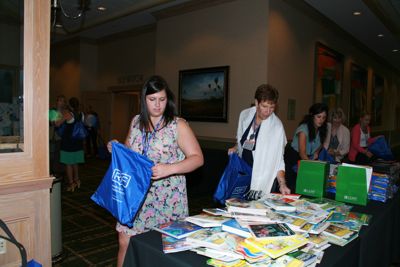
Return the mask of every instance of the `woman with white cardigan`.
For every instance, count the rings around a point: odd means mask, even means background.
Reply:
[[[350,143],[350,133],[349,129],[342,124],[345,122],[345,114],[341,108],[336,108],[330,111],[329,120],[327,130],[327,135],[324,143],[324,147],[328,152],[337,162],[341,162],[345,156],[349,153]]]
[[[287,142],[285,133],[282,122],[274,113],[275,108],[278,100],[279,94],[275,88],[267,84],[263,84],[258,87],[255,93],[255,106],[244,110],[240,114],[237,132],[237,142],[236,146],[229,149],[227,154],[236,153],[253,168],[250,190],[247,195],[247,199],[258,199],[264,195],[271,192],[280,192],[284,194],[290,194],[290,190],[286,185],[284,157],[284,149]]]

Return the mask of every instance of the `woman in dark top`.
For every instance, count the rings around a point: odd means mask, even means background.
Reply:
[[[69,109],[65,110],[63,114],[63,123],[62,127],[64,128],[62,135],[61,146],[60,158],[60,162],[65,164],[66,168],[66,172],[68,181],[67,191],[71,191],[73,192],[76,188],[80,188],[81,182],[79,176],[78,164],[84,162],[83,140],[75,139],[71,136],[74,128],[75,123],[80,120],[81,122],[83,119],[83,113],[79,111],[79,100],[74,97],[69,100]]]

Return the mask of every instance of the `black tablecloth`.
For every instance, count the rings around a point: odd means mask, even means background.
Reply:
[[[400,193],[386,203],[370,201],[366,207],[356,206],[351,210],[370,214],[373,216],[369,226],[363,228],[359,233],[359,237],[350,243],[343,247],[333,245],[326,250],[323,260],[319,266],[323,267],[338,266],[342,267],[347,266],[352,267],[357,266],[361,267],[376,266],[390,266],[391,262],[400,260]],[[151,231],[146,233],[132,237],[127,252],[125,259],[124,266],[128,267],[156,267],[160,266],[167,267],[187,267],[191,266],[196,267],[205,267],[207,258],[190,251],[168,254],[164,254],[162,250],[161,234],[155,231]]]

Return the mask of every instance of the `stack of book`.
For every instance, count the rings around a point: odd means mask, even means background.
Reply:
[[[371,218],[369,215],[350,211],[351,206],[323,198],[311,199],[300,199],[296,196],[285,200],[285,196],[271,194],[258,201],[250,201],[235,199],[226,200],[227,209],[203,209],[203,213],[188,217],[184,220],[167,223],[154,228],[162,233],[163,251],[169,253],[190,250],[210,258],[207,263],[213,266],[250,266],[285,266],[293,264],[297,266],[314,266],[321,261],[325,250],[332,244],[343,246],[357,238],[359,230],[363,225],[367,225]]]
[[[198,225],[202,227],[215,227],[222,226],[222,222],[223,223],[227,221],[231,219],[226,217],[220,216],[215,216],[204,213],[196,215],[187,217],[185,220],[194,224]]]
[[[181,239],[186,237],[193,233],[202,229],[202,227],[186,221],[184,220],[180,220],[176,221],[173,221],[162,224],[156,227],[153,227],[153,229],[162,233],[170,236],[176,239]]]
[[[347,228],[347,227],[336,225],[331,224],[322,234],[328,241],[330,243],[340,246],[344,246],[359,236],[357,231],[353,231]]]
[[[336,164],[330,164],[329,168],[329,172],[327,180],[326,188],[326,192],[335,194],[336,192],[336,181],[337,171],[338,165]]]
[[[390,175],[377,173],[374,172],[372,175],[371,182],[368,194],[368,199],[382,202],[386,202],[387,200],[393,196],[393,185],[392,181],[389,176]]]
[[[364,225],[368,225],[370,220],[372,216],[367,214],[360,213],[354,212],[340,212],[334,211],[336,212],[331,212],[327,219],[327,222],[329,222],[335,225],[339,225],[343,227],[345,227],[353,231],[360,231],[361,227]]]

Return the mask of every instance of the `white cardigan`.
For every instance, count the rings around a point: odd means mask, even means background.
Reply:
[[[284,157],[284,149],[287,141],[282,122],[273,112],[266,120],[262,121],[258,135],[257,140],[256,148],[253,152],[253,159],[254,157],[251,185],[250,190],[257,191],[262,191],[262,195],[270,192],[275,179],[279,170],[285,170]],[[239,156],[241,156],[243,149],[240,143],[243,134],[252,121],[256,112],[256,107],[252,107],[242,111],[239,118],[237,133],[237,143]]]
[[[337,149],[335,150],[341,154],[337,156],[336,155],[335,160],[339,163],[343,158],[345,156],[349,153],[350,143],[350,133],[349,129],[342,124],[341,124],[337,130],[336,135],[338,139],[339,144]],[[331,132],[332,124],[328,122],[327,127],[327,135],[324,144],[324,148],[328,150],[330,142],[331,136]]]

